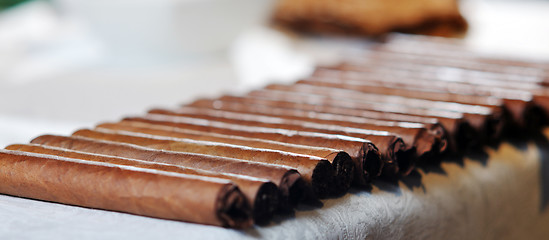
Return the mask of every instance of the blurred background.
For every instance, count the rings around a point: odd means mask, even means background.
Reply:
[[[407,32],[448,36],[463,38],[470,47],[496,55],[512,55],[527,58],[549,59],[549,1],[537,0],[496,1],[492,0],[437,1],[387,0],[348,0],[342,5],[347,7],[357,4],[355,17],[340,18],[336,3],[341,1],[280,0],[93,0],[0,0],[0,146],[28,141],[42,133],[69,134],[77,128],[90,127],[101,121],[115,121],[124,116],[139,114],[154,106],[172,107],[199,97],[215,96],[224,93],[237,93],[274,81],[292,81],[309,73],[316,64],[328,64],[337,61],[338,50],[352,45],[367,45],[371,37],[397,30]],[[416,19],[425,20],[411,25]]]

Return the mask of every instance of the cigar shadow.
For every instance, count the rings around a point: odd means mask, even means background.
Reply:
[[[379,179],[374,182],[373,185],[380,189],[382,191],[383,191],[395,194],[395,196],[400,196],[402,195],[402,191],[398,184],[398,179]]]
[[[371,192],[373,188],[371,184],[369,184],[366,186],[357,187],[355,186],[350,188],[348,192],[348,193],[355,194],[359,194],[363,192],[366,192],[371,193]]]
[[[471,160],[479,163],[483,166],[487,166],[487,165],[489,158],[489,154],[484,150],[480,150],[478,151],[472,152],[466,155],[467,158]],[[462,167],[464,166],[462,165],[461,165]]]
[[[464,162],[465,156],[461,155],[448,155],[450,156],[446,156],[443,160],[443,162],[453,163],[457,165],[462,168],[465,166],[465,160]]]
[[[436,164],[423,164],[416,167],[420,169],[426,174],[433,173],[434,173],[442,175],[447,175],[446,171],[443,169],[440,163]]]
[[[311,200],[306,202],[300,203],[295,207],[295,210],[300,211],[308,211],[318,209],[323,207],[325,205],[318,199],[314,199],[316,200]],[[329,197],[331,198],[327,198],[325,199],[338,198],[336,197]],[[294,214],[295,216],[295,213]]]
[[[413,170],[410,174],[401,178],[401,182],[410,190],[413,191],[415,187],[416,188],[421,188],[423,191],[423,193],[426,193],[426,190],[424,185],[422,181],[422,176],[417,170]]]
[[[279,212],[275,214],[271,220],[270,224],[264,225],[262,225],[263,227],[268,226],[277,225],[281,223],[290,219],[295,219],[295,211],[293,210],[291,211]]]
[[[541,186],[540,193],[540,212],[542,212],[546,209],[549,204],[549,140],[542,134],[535,134],[534,137],[534,142],[538,148],[540,153],[540,188]]]
[[[545,137],[539,134],[534,134],[536,135],[531,135],[534,137],[530,139],[524,137],[518,138],[517,137],[513,138],[506,139],[506,143],[507,142],[512,146],[516,148],[520,151],[526,151],[528,147],[528,141],[532,139],[536,142],[537,142],[539,138],[539,141],[545,141],[541,139],[544,139]]]

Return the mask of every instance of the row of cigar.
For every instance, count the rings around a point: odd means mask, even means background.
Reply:
[[[506,137],[519,137],[540,132],[540,128],[546,124],[549,111],[549,93],[545,86],[549,64],[527,60],[493,58],[471,51],[455,40],[411,35],[390,35],[385,42],[351,49],[345,54],[345,61],[337,66],[320,67],[309,77],[290,85],[272,84],[241,96],[226,95],[215,99],[201,99],[174,109],[152,109],[144,116],[123,118],[120,122],[98,124],[94,129],[77,130],[70,136],[45,135],[37,137],[28,144],[13,144],[0,152],[0,193],[67,204],[226,227],[245,228],[255,223],[268,223],[275,213],[290,211],[298,204],[344,195],[351,186],[366,187],[378,178],[395,179],[408,175],[418,166],[437,163],[447,156],[461,156],[483,150],[484,146],[497,144]]]

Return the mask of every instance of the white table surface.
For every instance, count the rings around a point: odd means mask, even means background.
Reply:
[[[270,238],[283,239],[290,238],[399,239],[547,239],[549,232],[549,212],[541,208],[542,189],[547,188],[540,179],[547,179],[548,171],[542,171],[539,149],[532,144],[522,151],[505,143],[499,150],[490,150],[490,159],[485,162],[466,159],[462,165],[453,162],[445,163],[436,171],[422,171],[395,186],[381,183],[370,191],[356,190],[340,198],[323,200],[323,208],[297,210],[294,216],[278,217],[271,225],[242,231],[144,217],[121,213],[90,209],[0,195],[0,239],[97,239],[220,238]],[[314,64],[334,60],[338,49],[349,44],[362,44],[361,41],[345,39],[306,39],[291,37],[269,29],[253,29],[242,36],[229,55],[210,56],[195,62],[186,61],[135,67],[114,65],[78,45],[72,49],[43,36],[33,36],[39,43],[40,37],[48,39],[48,46],[41,48],[32,41],[22,42],[10,35],[14,28],[8,22],[26,15],[8,16],[0,15],[0,146],[27,142],[34,137],[44,133],[68,134],[79,128],[92,126],[101,121],[115,121],[126,115],[142,114],[146,109],[155,106],[172,106],[202,96],[215,96],[223,92],[239,92],[276,80],[285,81],[308,73]],[[528,2],[520,5],[515,2],[466,1],[464,6],[472,26],[466,40],[471,46],[495,53],[521,54],[527,57],[540,57],[549,56],[549,9],[549,2]],[[59,26],[51,12],[37,6],[32,12],[43,17],[38,19],[25,18],[28,24],[17,26],[19,30],[26,26],[31,28],[36,21],[50,23],[50,28],[70,36],[75,33],[71,26]],[[65,36],[64,41],[84,43]]]

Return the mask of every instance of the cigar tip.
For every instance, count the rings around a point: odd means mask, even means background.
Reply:
[[[528,136],[529,135],[539,133],[539,130],[544,126],[548,125],[549,121],[548,111],[547,113],[541,106],[534,104],[531,104],[527,105],[523,113],[524,124],[525,124]]]
[[[457,129],[454,135],[455,150],[455,154],[476,152],[481,149],[482,143],[480,139],[478,131],[469,123],[465,121],[461,121],[458,125],[456,129]]]
[[[440,151],[438,148],[438,140],[436,135],[431,132],[424,129],[424,131],[421,131],[416,137],[415,141],[414,142],[414,146],[417,160],[418,159],[424,160],[426,159],[430,159],[435,155],[439,153]]]
[[[346,193],[350,188],[355,176],[355,166],[352,159],[348,153],[342,151],[337,153],[333,160],[332,165],[335,171],[335,177],[336,175],[335,184],[336,189],[334,191],[335,195]]]
[[[290,210],[306,197],[306,193],[313,192],[306,184],[299,173],[295,170],[289,170],[282,178],[279,185],[280,198],[279,203],[279,210],[286,211]]]
[[[217,203],[217,215],[222,224],[223,227],[240,228],[245,228],[250,226],[253,224],[252,217],[252,213],[250,205],[243,194],[240,191],[236,185],[232,184],[227,184],[220,192]]]
[[[279,191],[275,184],[271,182],[267,182],[262,184],[257,193],[254,200],[252,213],[254,222],[261,225],[266,224],[271,220],[275,211],[276,211],[279,204]]]
[[[381,175],[384,164],[380,153],[378,149],[375,145],[371,143],[367,143],[366,145],[364,157],[362,167],[363,165],[363,169],[362,169],[366,183],[370,182],[374,179]]]
[[[405,176],[409,175],[415,167],[416,159],[414,158],[415,148],[413,147],[409,149],[403,141],[401,138],[400,141],[395,141],[394,146],[393,144],[393,149],[396,161],[400,175]]]
[[[336,174],[334,168],[330,162],[326,160],[322,160],[318,162],[313,170],[312,177],[312,188],[315,198],[324,198],[329,196],[333,194],[337,187],[335,183]]]

